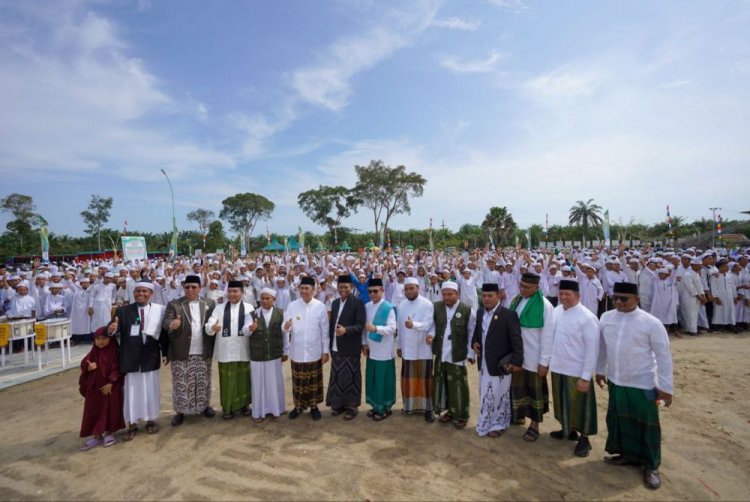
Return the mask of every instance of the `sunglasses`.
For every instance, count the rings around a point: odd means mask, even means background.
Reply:
[[[381,291],[378,289],[368,289],[368,293],[371,294],[375,293],[379,293]]]
[[[624,303],[629,301],[630,299],[630,297],[628,296],[624,296],[616,295],[614,296],[613,297],[613,301],[618,302],[622,302]]]

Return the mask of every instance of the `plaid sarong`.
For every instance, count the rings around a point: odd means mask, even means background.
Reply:
[[[401,385],[403,404],[403,410],[407,413],[432,411],[432,369],[433,363],[431,359],[423,360],[402,360],[401,377]]]
[[[593,381],[590,381],[589,390],[586,394],[579,392],[576,388],[577,377],[563,375],[552,372],[552,389],[555,418],[561,423],[563,436],[567,437],[573,430],[585,435],[595,435],[597,431],[596,401]]]
[[[322,360],[304,363],[291,362],[292,378],[292,387],[293,399],[295,407],[300,410],[314,407],[323,401],[323,379]]]
[[[435,359],[433,379],[433,392],[432,401],[433,409],[437,414],[446,409],[453,420],[468,420],[469,416],[469,408],[470,398],[466,367],[444,362],[440,360],[440,355]]]
[[[645,390],[617,385],[609,381],[609,401],[606,419],[608,432],[605,450],[611,454],[621,454],[630,461],[640,464],[647,469],[656,470],[660,466],[661,456],[660,448],[661,436],[658,408],[656,402],[647,398]]]
[[[231,413],[244,409],[252,402],[251,397],[251,386],[250,363],[246,361],[218,363],[220,386],[220,400],[222,409],[224,413]]]
[[[543,415],[549,411],[549,394],[546,376],[543,378],[536,373],[523,369],[523,370],[512,374],[511,390],[513,421],[528,418],[536,422],[543,422]]]

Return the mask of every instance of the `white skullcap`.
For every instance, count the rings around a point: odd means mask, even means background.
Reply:
[[[458,286],[455,282],[451,281],[444,281],[441,286],[441,290],[444,289],[451,289],[455,291],[458,291]]]
[[[412,277],[407,277],[404,281],[404,285],[419,285],[419,283],[417,279]]]
[[[24,287],[29,288],[29,282],[26,280],[24,280],[18,283],[17,287]]]
[[[218,280],[214,279],[209,282],[212,284],[216,284],[214,285],[220,286],[221,284],[222,283]]]
[[[276,298],[276,291],[270,288],[266,287],[265,287],[261,289],[260,293],[261,297],[264,293],[265,294],[272,296],[274,298]]]
[[[154,284],[148,281],[139,281],[135,283],[134,289],[140,288],[144,288],[148,289],[152,291],[154,290]]]
[[[665,268],[659,268],[657,271],[657,273],[662,274],[669,274],[669,271]]]
[[[110,272],[108,272],[104,274],[104,277],[107,278],[114,278],[114,274]]]
[[[697,258],[692,258],[690,262],[691,265],[702,265],[702,260],[703,259],[695,257]]]
[[[565,265],[561,267],[561,271],[568,271],[568,272],[572,271],[572,269],[569,265]]]
[[[83,283],[84,282],[89,282],[90,284],[90,279],[87,277],[85,276],[81,278],[79,282]]]

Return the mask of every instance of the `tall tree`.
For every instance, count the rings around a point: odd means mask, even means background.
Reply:
[[[92,194],[88,207],[80,213],[83,218],[85,224],[87,225],[86,232],[92,235],[96,235],[98,250],[101,251],[101,230],[104,224],[109,220],[113,199],[110,197],[103,197],[97,194]]]
[[[36,207],[31,196],[15,193],[13,193],[1,199],[0,204],[2,211],[10,213],[14,218],[5,225],[9,232],[16,234],[19,245],[18,251],[23,252],[24,248],[23,239],[31,233],[32,224],[37,217],[36,211]]]
[[[217,220],[209,224],[207,235],[205,239],[203,252],[207,253],[209,249],[212,252],[217,249],[221,249],[225,247],[227,239],[226,238],[221,221]]]
[[[208,231],[210,223],[214,220],[215,216],[214,211],[199,208],[188,213],[187,216],[188,219],[197,223],[202,237],[204,248],[206,245],[206,235]]]
[[[388,230],[391,217],[396,214],[410,214],[409,197],[421,197],[427,180],[416,172],[407,172],[405,166],[398,166],[394,168],[385,165],[382,160],[371,160],[368,166],[355,165],[355,169],[358,179],[354,189],[355,194],[364,206],[372,210],[374,222],[375,235],[379,235],[379,224],[382,218],[385,225],[385,230]]]
[[[589,199],[588,201],[578,200],[571,208],[569,214],[569,223],[572,225],[578,225],[581,227],[583,234],[583,245],[585,248],[589,227],[596,225],[600,225],[602,222],[602,215],[601,217],[602,208],[598,205],[593,203],[593,199]]]
[[[228,222],[233,230],[240,232],[244,239],[246,246],[255,226],[259,220],[268,218],[275,208],[275,204],[262,195],[251,193],[240,193],[227,198],[222,201],[223,208],[220,213],[220,217]]]
[[[337,229],[343,219],[348,217],[355,212],[360,201],[354,191],[342,186],[333,187],[320,185],[318,189],[312,189],[299,194],[298,203],[305,214],[315,223],[328,228],[334,245],[337,245]]]
[[[501,207],[491,207],[482,224],[481,227],[491,233],[497,247],[501,247],[510,245],[510,237],[513,236],[517,226],[511,214],[505,206]]]

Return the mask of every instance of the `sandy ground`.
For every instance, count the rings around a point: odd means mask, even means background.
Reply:
[[[162,430],[156,435],[139,434],[133,442],[78,453],[82,399],[77,392],[77,369],[0,391],[2,422],[0,438],[0,499],[166,500],[236,499],[359,500],[612,499],[747,500],[750,488],[750,405],[743,392],[750,373],[750,334],[712,335],[673,341],[676,389],[674,405],[662,413],[663,443],[663,488],[653,493],[642,486],[640,470],[633,467],[613,467],[604,464],[606,391],[597,392],[600,434],[592,438],[593,453],[585,460],[573,456],[574,442],[554,441],[546,433],[558,427],[551,413],[542,425],[543,436],[532,445],[520,439],[524,428],[514,427],[499,439],[479,438],[473,429],[477,412],[477,373],[471,370],[472,418],[468,428],[460,432],[448,425],[425,423],[422,417],[402,416],[397,412],[385,422],[374,423],[361,413],[352,423],[330,417],[327,408],[321,422],[313,423],[308,413],[292,422],[286,416],[257,425],[247,418],[189,418],[179,429],[168,426],[171,415],[171,383],[169,370],[162,370]],[[214,368],[213,403],[218,410],[218,377]],[[287,363],[287,405],[291,387]]]

